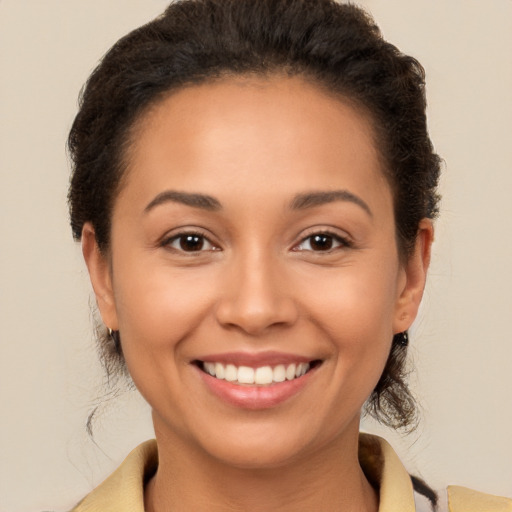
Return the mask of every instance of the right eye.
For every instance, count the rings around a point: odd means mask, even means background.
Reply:
[[[205,236],[199,233],[186,232],[177,234],[167,239],[163,242],[163,246],[171,248],[180,251],[189,253],[196,252],[209,251],[218,250]]]

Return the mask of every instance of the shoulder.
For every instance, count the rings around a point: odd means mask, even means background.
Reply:
[[[390,445],[383,439],[377,436],[361,433],[359,440],[359,461],[364,472],[369,481],[379,490],[380,498],[379,512],[431,512],[433,508],[432,501],[425,497],[424,493],[413,488],[413,480]],[[512,512],[512,499],[483,493],[462,486],[449,486],[446,492],[439,492],[438,512]]]
[[[74,507],[71,512],[123,512],[127,510],[134,512],[144,512],[143,495],[144,484],[154,473],[158,464],[158,455],[156,441],[152,440],[141,444],[130,453],[116,471]]]
[[[512,512],[512,499],[504,497],[496,496],[476,491],[465,487],[457,486],[449,486],[447,490],[449,512]]]

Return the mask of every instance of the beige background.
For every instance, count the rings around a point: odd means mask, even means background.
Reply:
[[[148,409],[134,393],[115,399],[96,425],[95,443],[86,435],[84,424],[95,397],[101,395],[101,372],[94,353],[88,308],[89,287],[78,247],[72,241],[65,210],[68,167],[64,148],[65,138],[76,109],[76,94],[98,59],[118,37],[164,10],[165,0],[0,0],[0,414],[0,512],[65,511],[113,469],[136,443],[152,435]],[[422,62],[427,69],[430,129],[437,151],[445,158],[442,217],[438,223],[433,263],[421,318],[417,323],[411,353],[417,368],[412,381],[423,406],[424,420],[416,433],[402,439],[367,422],[366,429],[385,433],[400,452],[409,469],[421,475],[437,489],[454,482],[501,495],[512,495],[512,333],[512,197],[512,0],[368,0],[362,3],[374,14],[386,37]]]

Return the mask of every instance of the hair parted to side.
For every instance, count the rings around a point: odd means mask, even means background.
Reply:
[[[397,238],[400,255],[405,261],[413,247],[421,218],[435,218],[438,210],[438,196],[436,192],[440,169],[440,160],[433,150],[427,131],[423,67],[413,58],[403,54],[394,46],[384,40],[372,18],[359,7],[330,0],[179,0],[172,3],[160,17],[126,35],[114,45],[91,75],[81,94],[80,107],[69,136],[68,145],[73,167],[69,196],[71,223],[74,238],[80,240],[84,222],[93,223],[99,249],[108,254],[112,208],[123,181],[131,138],[136,135],[135,125],[148,109],[173,90],[230,76],[280,74],[303,77],[365,111],[373,122],[376,144],[383,163],[383,171],[393,191]],[[384,373],[367,403],[366,411],[383,423],[395,428],[410,428],[415,424],[416,407],[405,381],[406,346],[395,336]],[[105,368],[113,375],[125,373],[123,354],[108,337],[105,330],[99,341]]]

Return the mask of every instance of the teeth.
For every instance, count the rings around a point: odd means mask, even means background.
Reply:
[[[290,364],[286,366],[282,364],[274,367],[266,366],[255,368],[244,366],[237,367],[232,364],[225,365],[218,362],[203,362],[203,367],[204,371],[214,377],[238,384],[245,384],[268,385],[298,378],[304,375],[311,368],[309,363]]]
[[[242,366],[238,368],[238,382],[244,384],[252,384],[254,383],[254,379],[255,373],[254,369],[249,367]]]
[[[226,367],[225,372],[225,379],[232,382],[237,381],[238,376],[238,372],[237,368],[233,365],[229,363]],[[217,375],[212,375],[215,376]]]
[[[295,377],[297,378],[304,375],[307,371],[309,368],[309,363],[301,363],[297,365],[295,372]]]
[[[264,367],[260,367],[256,369],[255,374],[255,383],[259,385],[271,384],[273,380],[273,372],[271,367],[270,366],[266,366]]]
[[[273,380],[276,382],[282,382],[286,380],[286,370],[284,366],[285,365],[279,365],[274,368],[273,375]]]
[[[211,375],[214,376],[216,375],[215,368],[215,363],[205,362],[204,365],[204,370]]]
[[[224,379],[225,377],[225,370],[223,365],[219,363],[215,363],[215,375],[220,379]]]

